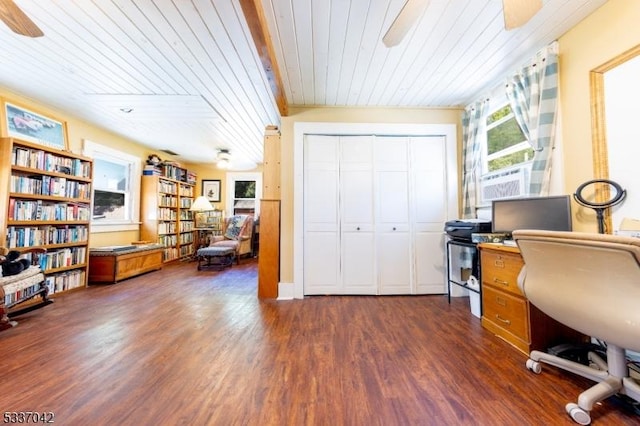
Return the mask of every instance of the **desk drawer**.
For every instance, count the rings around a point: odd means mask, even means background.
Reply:
[[[483,289],[483,314],[486,320],[491,321],[499,327],[505,330],[526,342],[530,342],[530,336],[528,322],[528,312],[526,300],[509,294],[505,292],[498,291],[486,285]]]
[[[518,287],[517,280],[518,275],[523,265],[522,259],[520,255],[511,253],[500,253],[489,250],[482,250],[481,255],[481,272],[483,282],[510,293],[521,296],[523,295]]]

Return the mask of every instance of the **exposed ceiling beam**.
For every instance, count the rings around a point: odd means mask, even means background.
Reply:
[[[240,0],[240,4],[242,9],[264,69],[280,113],[283,117],[288,115],[288,106],[284,92],[284,88],[278,66],[265,18],[261,5],[259,0]]]

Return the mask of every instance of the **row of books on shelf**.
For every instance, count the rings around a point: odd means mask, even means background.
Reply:
[[[42,195],[81,199],[89,200],[91,195],[91,184],[89,183],[75,181],[62,177],[54,177],[45,175],[32,177],[19,175],[12,175],[10,181],[10,192],[37,195]]]
[[[197,175],[195,173],[174,164],[163,163],[163,164],[154,165],[150,164],[145,165],[143,169],[143,175],[160,176],[190,184],[195,184]],[[193,195],[188,193],[184,195]]]
[[[91,177],[91,162],[73,158],[63,157],[45,151],[20,147],[13,147],[12,154],[11,164],[17,166],[31,168],[51,172],[62,173],[79,177]]]
[[[171,194],[177,194],[177,187],[176,183],[167,181],[165,180],[159,180],[159,192]]]
[[[84,286],[86,274],[84,270],[74,270],[52,275],[45,276],[44,284],[47,288],[48,294],[52,294]],[[40,282],[29,287],[19,290],[18,283],[13,287],[9,285],[4,286],[5,295],[4,300],[5,304],[7,305],[36,294],[41,289]]]
[[[180,234],[180,243],[181,245],[194,243],[192,242],[194,241],[193,234],[193,233],[184,233]]]
[[[179,195],[182,197],[193,197],[194,195],[194,187],[191,185],[185,185],[181,184],[179,187]]]
[[[193,254],[193,246],[191,245],[180,246],[180,257],[182,257],[189,256]]]
[[[176,196],[172,195],[160,194],[158,194],[158,202],[160,206],[171,207],[176,208],[178,204],[178,200]]]
[[[55,269],[77,265],[86,264],[87,248],[83,246],[78,247],[70,247],[54,251],[51,251],[41,254],[39,258],[39,264],[41,268],[45,272],[52,269]]]
[[[181,220],[179,223],[179,231],[182,232],[190,232],[194,230],[194,223],[193,221],[189,221]]]
[[[176,222],[161,222],[159,223],[158,224],[158,233],[161,234],[175,234],[177,230]]]
[[[84,286],[86,281],[86,273],[84,269],[80,269],[76,270],[68,271],[62,273],[45,276],[45,284],[48,289],[50,295],[58,292],[65,291]]]
[[[158,166],[148,164],[144,166],[143,171],[143,175],[163,176],[162,175],[162,171],[160,167]]]
[[[174,260],[179,258],[179,252],[177,248],[173,247],[168,247],[163,250],[163,260],[166,261]]]
[[[3,288],[5,294],[4,299],[5,305],[11,304],[24,298],[29,297],[37,293],[40,289],[40,283],[36,283],[31,286],[26,288],[20,289],[20,282],[14,282],[16,283],[4,285]]]
[[[82,242],[88,241],[89,231],[87,226],[81,225],[67,225],[61,226],[48,225],[39,227],[31,226],[9,226],[7,229],[6,242],[6,246],[12,248],[39,247],[37,246]]]
[[[90,207],[86,204],[68,203],[58,203],[48,202],[41,200],[24,200],[9,198],[9,220],[14,220],[23,221],[34,220],[51,221],[55,220],[68,221],[89,221],[91,213]]]
[[[160,235],[158,238],[158,242],[163,246],[168,247],[175,246],[177,243],[177,237],[174,233],[173,235]]]
[[[186,210],[181,210],[179,214],[180,220],[183,221],[192,221],[193,219],[193,212]]]

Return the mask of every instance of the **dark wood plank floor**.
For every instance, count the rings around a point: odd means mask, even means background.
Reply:
[[[224,271],[196,271],[196,263],[182,263],[113,285],[102,285],[55,298],[55,303],[19,317],[19,326],[0,333],[0,408],[4,411],[53,411],[55,424],[68,425],[520,425],[573,425],[563,409],[589,382],[545,365],[540,376],[525,370],[526,357],[485,330],[469,311],[468,299],[454,299],[450,306],[445,296],[351,297],[316,297],[291,301],[258,301],[257,296],[256,262],[251,259]],[[639,425],[640,418],[612,399],[593,409],[594,425]]]

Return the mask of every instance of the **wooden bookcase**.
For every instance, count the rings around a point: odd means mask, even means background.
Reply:
[[[91,210],[91,199],[93,164],[92,159],[65,151],[13,138],[0,138],[0,145],[0,245],[19,251],[25,251],[36,246],[46,249],[46,253],[40,256],[39,263],[45,274],[49,295],[85,287],[87,283],[88,256]]]
[[[141,240],[156,242],[164,246],[163,261],[167,262],[194,255],[194,226],[193,213],[189,209],[193,201],[194,191],[194,184],[180,181],[162,176],[142,175],[141,206],[142,223],[141,228]]]

